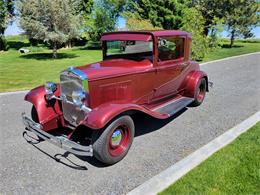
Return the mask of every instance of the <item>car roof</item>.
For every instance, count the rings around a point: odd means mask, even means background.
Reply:
[[[107,32],[102,35],[122,34],[149,34],[157,37],[160,36],[189,36],[190,38],[190,34],[188,32],[177,30],[141,30],[139,31],[123,31],[111,32]]]

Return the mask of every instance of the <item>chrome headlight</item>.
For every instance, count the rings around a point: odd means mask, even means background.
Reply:
[[[57,84],[52,82],[46,82],[44,88],[45,86],[45,91],[47,99],[50,99],[54,94],[54,93],[57,89]]]
[[[72,99],[75,105],[79,106],[80,107],[83,105],[86,98],[86,95],[84,91],[80,90],[76,91],[73,91],[72,94]]]

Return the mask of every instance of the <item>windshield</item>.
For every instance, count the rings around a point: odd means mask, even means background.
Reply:
[[[151,41],[147,41],[123,40],[115,40],[111,41],[106,41],[106,52],[105,56],[110,59],[113,58],[129,58],[135,60],[140,60],[147,59],[152,61],[153,55],[153,42]]]

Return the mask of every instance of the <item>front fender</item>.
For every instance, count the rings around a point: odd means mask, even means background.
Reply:
[[[98,107],[94,109],[89,113],[88,114],[82,124],[92,129],[100,129],[102,128],[107,124],[114,118],[119,115],[128,111],[138,111],[159,119],[164,119],[170,117],[166,114],[163,114],[151,111],[151,110],[145,108],[145,107],[134,104],[127,104],[121,103],[123,104],[116,102],[118,103],[111,103],[103,104]]]
[[[195,97],[196,87],[198,82],[201,78],[205,78],[206,79],[207,87],[207,92],[208,90],[208,77],[206,73],[200,70],[196,71],[193,71],[187,75],[185,83],[186,83],[185,88],[185,96],[188,97],[194,98]]]
[[[33,89],[29,92],[26,95],[24,99],[27,101],[32,103],[35,107],[37,111],[39,122],[43,126],[43,130],[47,131],[60,127],[62,113],[58,101],[54,99],[50,101],[48,103],[45,98],[45,91],[44,86],[40,86]],[[60,95],[60,91],[59,84],[57,90],[55,93],[56,97]]]

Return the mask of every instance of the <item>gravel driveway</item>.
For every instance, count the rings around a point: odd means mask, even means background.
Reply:
[[[28,144],[21,135],[24,129],[20,115],[22,111],[30,112],[30,104],[23,101],[24,93],[18,94],[10,94],[0,95],[1,112],[0,137],[0,194],[98,194],[124,194],[134,188],[207,143],[227,130],[256,112],[260,110],[260,53],[249,55],[217,62],[213,62],[203,66],[202,69],[208,73],[210,80],[214,82],[214,87],[207,96],[204,102],[200,107],[183,110],[179,115],[173,117],[168,120],[156,120],[149,117],[138,116],[136,124],[137,132],[133,145],[125,159],[113,166],[105,167],[93,158],[78,158],[73,155],[66,153],[57,147],[45,142],[35,145]]]

